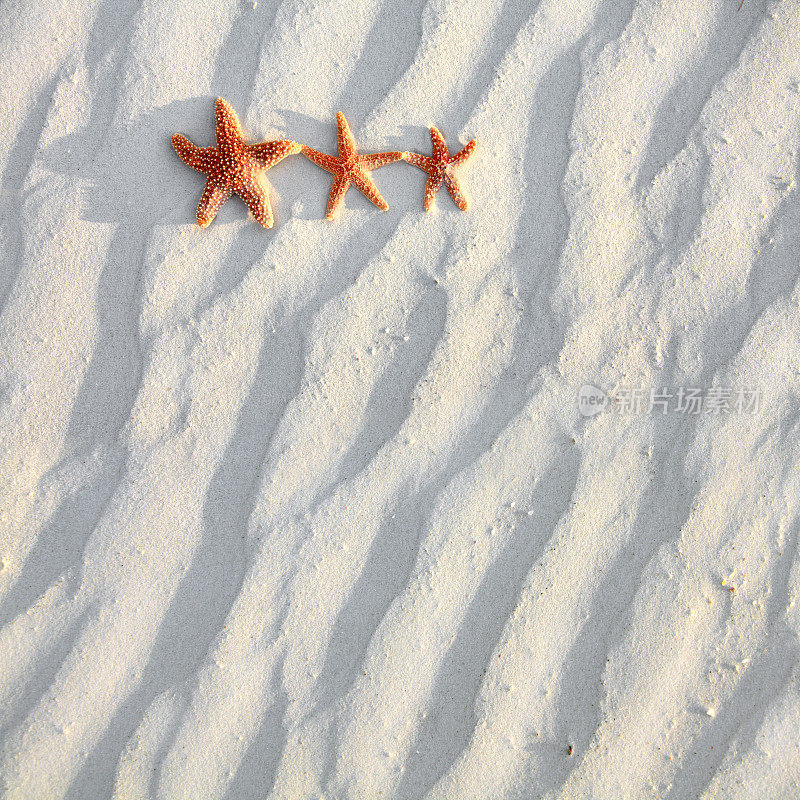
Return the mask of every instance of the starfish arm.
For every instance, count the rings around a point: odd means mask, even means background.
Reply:
[[[445,175],[444,179],[446,187],[456,205],[463,211],[468,210],[468,203],[460,188],[459,184],[455,178],[449,175]]]
[[[403,158],[407,163],[412,164],[425,171],[430,172],[435,163],[433,159],[427,156],[413,152],[403,152]]]
[[[432,206],[435,196],[442,184],[442,179],[443,178],[431,175],[426,182],[423,206],[425,211],[428,212]]]
[[[326,214],[327,219],[332,219],[335,215],[342,202],[350,183],[349,179],[340,175],[336,175],[331,188],[327,205]]]
[[[277,140],[247,146],[247,150],[250,156],[259,162],[263,167],[268,168],[276,164],[287,156],[296,154],[301,151],[301,145],[291,140]]]
[[[212,167],[212,163],[217,154],[215,148],[200,148],[196,146],[183,135],[177,134],[172,137],[172,143],[174,148],[178,155],[187,165],[196,170],[207,174]]]
[[[361,168],[365,170],[373,170],[385,165],[402,159],[405,154],[399,151],[391,151],[387,152],[361,155],[358,156],[358,163]]]
[[[301,152],[311,161],[329,172],[336,173],[340,170],[340,162],[338,158],[330,156],[307,146],[301,145]]]
[[[237,193],[245,203],[255,220],[265,228],[272,228],[274,219],[266,187],[257,180],[251,180],[244,187],[237,189]]]
[[[339,157],[350,158],[356,154],[356,144],[349,125],[343,113],[337,111],[337,136]]]
[[[449,163],[456,165],[465,162],[470,157],[476,146],[476,140],[472,139],[460,152],[449,158]]]
[[[221,146],[230,143],[243,140],[243,132],[240,123],[236,114],[232,107],[223,98],[218,98],[215,103],[216,129],[216,135],[217,143]]]
[[[368,174],[363,171],[359,171],[353,177],[353,182],[360,191],[374,204],[382,210],[387,210],[389,206],[380,194],[377,187]]]
[[[230,190],[225,188],[220,187],[207,182],[205,189],[197,209],[197,221],[200,227],[204,228],[208,226],[214,218],[222,204],[230,197]]]
[[[446,161],[448,157],[448,150],[444,139],[439,130],[435,127],[431,127],[430,132],[433,149],[434,160],[439,161]]]

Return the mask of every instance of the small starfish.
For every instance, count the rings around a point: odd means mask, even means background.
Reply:
[[[197,208],[197,220],[200,227],[207,227],[214,218],[221,205],[235,192],[245,202],[253,216],[263,227],[270,228],[273,224],[273,216],[265,184],[262,179],[264,171],[280,161],[288,155],[299,153],[302,146],[291,140],[279,140],[250,145],[245,143],[243,131],[235,111],[224,99],[220,98],[215,101],[217,147],[198,148],[182,135],[177,134],[172,137],[172,143],[178,155],[186,164],[207,176],[205,190]]]
[[[403,159],[403,152],[396,151],[358,155],[354,138],[343,113],[337,112],[338,147],[339,157],[325,154],[304,145],[301,152],[317,165],[330,172],[335,176],[329,196],[326,213],[327,219],[332,219],[342,202],[351,182],[372,202],[382,210],[388,210],[388,205],[382,197],[368,172],[379,167]]]
[[[467,211],[468,203],[461,191],[457,180],[452,174],[451,165],[459,165],[466,161],[472,153],[476,145],[476,140],[471,140],[461,151],[450,157],[443,135],[433,126],[430,130],[433,149],[433,159],[418,153],[408,152],[402,154],[405,160],[428,173],[424,198],[424,211],[429,211],[435,196],[443,181],[455,204],[462,210]]]

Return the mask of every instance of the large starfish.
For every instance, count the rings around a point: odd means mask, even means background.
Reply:
[[[317,165],[333,174],[334,178],[327,205],[326,216],[329,220],[333,217],[341,204],[351,182],[372,202],[382,210],[388,209],[388,205],[382,197],[368,173],[372,170],[403,158],[403,152],[396,151],[359,155],[352,132],[342,112],[337,112],[338,157],[325,154],[304,145],[301,152]]]
[[[402,155],[406,161],[422,169],[428,173],[424,198],[424,211],[429,211],[435,196],[443,181],[455,204],[462,210],[467,211],[468,203],[461,190],[457,180],[452,173],[452,167],[463,163],[470,157],[476,145],[476,141],[472,140],[460,151],[454,155],[450,156],[443,136],[436,127],[432,127],[430,131],[433,149],[433,158],[417,153],[407,152]]]
[[[264,171],[289,155],[299,153],[302,146],[291,140],[279,140],[250,145],[245,143],[243,131],[235,112],[224,99],[220,98],[215,101],[217,147],[198,148],[183,135],[177,134],[172,137],[172,143],[180,158],[189,166],[205,174],[207,178],[205,189],[197,209],[197,220],[200,227],[206,227],[211,223],[220,207],[234,192],[245,202],[253,216],[263,227],[270,228],[273,224],[273,216],[265,183],[262,179]]]

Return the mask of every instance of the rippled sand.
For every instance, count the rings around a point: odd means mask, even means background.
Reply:
[[[284,0],[181,2],[173,0],[5,0],[0,27],[0,785],[7,799],[443,800],[800,797],[800,470],[800,172],[800,3],[787,0],[597,0]],[[286,137],[335,153],[335,112],[344,111],[363,152],[397,149],[430,153],[429,126],[439,126],[453,152],[475,137],[479,147],[459,175],[471,209],[463,214],[441,190],[434,213],[422,213],[425,173],[399,161],[372,174],[391,209],[381,213],[353,188],[335,222],[323,219],[331,177],[298,154],[269,170],[276,226],[265,232],[233,198],[206,231],[193,222],[204,179],[180,162],[169,143],[177,131],[203,147],[214,142],[212,100],[229,99],[253,141]],[[650,392],[761,392],[757,408],[650,408]],[[601,413],[584,416],[584,385],[613,397]]]

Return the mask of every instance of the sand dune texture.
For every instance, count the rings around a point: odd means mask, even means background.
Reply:
[[[800,2],[788,0],[617,0],[208,0],[3,0],[0,29],[0,796],[15,800],[184,799],[398,800],[800,798],[800,412],[800,46]],[[426,173],[399,161],[372,175],[390,210],[381,212],[353,189],[334,222],[324,218],[331,176],[298,154],[268,170],[276,226],[268,232],[233,198],[205,231],[193,218],[205,177],[181,164],[169,141],[179,131],[201,146],[214,145],[212,102],[228,98],[252,142],[286,138],[335,154],[337,110],[346,113],[361,151],[430,151],[430,126],[438,126],[454,154],[474,137],[479,146],[458,176],[471,208],[462,213],[443,189],[431,214],[422,211]],[[577,401],[585,383],[622,398],[629,389],[760,390],[758,409],[696,413],[616,406],[586,417]]]

